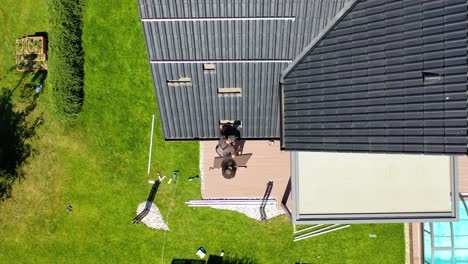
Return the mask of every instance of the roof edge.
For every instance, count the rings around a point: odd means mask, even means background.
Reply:
[[[343,8],[328,24],[302,51],[288,66],[285,70],[282,71],[281,76],[281,81],[283,81],[289,74],[304,58],[311,50],[315,48],[315,47],[342,19],[346,15],[353,9],[355,5],[362,0],[352,0],[345,4]]]

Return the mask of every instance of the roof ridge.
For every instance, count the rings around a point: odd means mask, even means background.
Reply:
[[[322,39],[328,35],[328,33],[332,31],[334,27],[340,23],[340,21],[362,0],[350,0],[349,2],[345,3],[345,5],[328,24],[301,52],[291,63],[289,63],[288,67],[283,70],[281,74],[281,81],[282,83],[289,73],[294,70],[295,67],[306,57],[309,52],[315,48],[317,44],[319,44]]]

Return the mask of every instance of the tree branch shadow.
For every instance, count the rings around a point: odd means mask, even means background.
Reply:
[[[12,97],[16,89],[23,84],[25,88],[24,80],[28,75],[23,74],[17,85],[11,89],[4,89],[0,90],[0,202],[1,202],[11,197],[13,183],[24,178],[24,173],[21,167],[33,153],[33,149],[29,141],[35,134],[36,128],[43,123],[43,117],[42,115],[32,120],[28,118],[37,106],[37,95],[31,96],[31,89],[28,100],[26,100],[27,91],[21,90],[21,96],[24,105],[20,111],[16,109],[12,101]]]
[[[8,75],[15,71],[16,67],[17,66],[12,66],[3,74],[4,75],[0,77],[0,81],[4,80]]]

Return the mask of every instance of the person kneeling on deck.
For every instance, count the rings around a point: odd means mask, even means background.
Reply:
[[[216,151],[219,156],[222,156],[227,157],[232,156],[236,154],[235,145],[236,141],[238,137],[238,132],[236,128],[234,127],[229,123],[225,124],[224,124],[220,130],[220,139],[218,144],[216,147]]]

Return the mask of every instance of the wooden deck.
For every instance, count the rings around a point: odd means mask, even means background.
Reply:
[[[409,252],[406,253],[409,255],[409,264],[419,264],[423,262],[422,247],[423,235],[421,232],[422,223],[409,223]]]
[[[221,173],[221,169],[216,169],[210,170],[209,168],[213,166],[214,158],[218,156],[215,152],[217,141],[202,141],[200,144],[200,167],[202,182],[202,195],[204,199],[235,198],[262,198],[267,188],[267,184],[271,181],[274,183],[269,197],[273,199],[277,199],[279,205],[284,194],[290,177],[290,157],[289,152],[280,151],[279,141],[275,141],[275,146],[270,146],[267,141],[252,141],[248,140],[245,142],[243,154],[251,153],[253,154],[248,163],[246,168],[241,167],[237,169],[236,176],[232,179],[225,179]]]
[[[462,193],[468,193],[468,156],[462,156],[458,157],[458,164],[459,172],[458,170],[459,175],[458,179],[459,183],[459,192]]]

